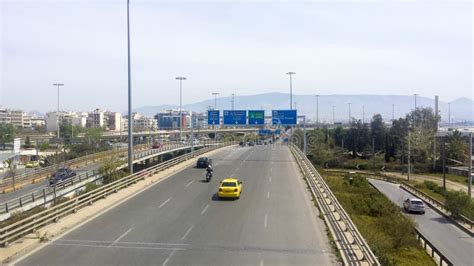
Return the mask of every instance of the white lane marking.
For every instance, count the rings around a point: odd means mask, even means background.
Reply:
[[[159,205],[159,208],[162,208],[165,204],[169,202],[171,198],[168,198],[166,201]]]
[[[260,266],[263,266],[264,264],[264,262],[262,258],[260,261]]]
[[[201,210],[201,215],[202,215],[206,212],[210,205],[208,203],[202,211]]]
[[[269,215],[265,214],[264,223],[264,228],[268,227],[267,226],[268,220],[268,216]]]
[[[191,225],[191,226],[182,237],[181,240],[184,240],[191,231],[193,229],[194,225]]]
[[[271,198],[270,197],[270,192],[267,192],[267,199]]]
[[[191,181],[184,186],[188,187],[195,181],[193,180]]]
[[[112,246],[122,239],[124,237],[131,231],[134,229],[132,228],[134,227],[130,228],[124,233],[120,236],[114,241],[109,245]]]
[[[186,250],[186,248],[166,247],[151,247],[125,246],[118,245],[114,246],[108,246],[92,244],[87,244],[67,243],[56,243],[54,242],[50,244],[52,245],[61,246],[70,246],[85,247],[106,248],[112,248],[117,249],[115,248],[124,249],[128,249],[149,250],[176,250],[174,251],[181,250]]]
[[[270,172],[274,171],[273,170],[272,166],[270,169]]]
[[[127,242],[121,241],[120,244],[125,245],[148,245],[155,246],[159,245],[172,246],[187,246],[190,244],[174,243],[154,242]],[[88,240],[68,239],[60,239],[52,242],[53,244],[58,243],[68,242],[75,243],[92,243],[99,244],[110,243],[110,241],[92,240]]]
[[[163,263],[163,264],[161,265],[166,266],[169,261],[174,254],[177,250],[175,248],[169,255]]]
[[[271,183],[272,179],[271,175],[269,178],[269,182]]]

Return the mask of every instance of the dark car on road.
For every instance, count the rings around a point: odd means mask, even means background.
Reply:
[[[254,146],[255,144],[255,142],[253,141],[249,141],[248,144],[248,146]]]
[[[207,157],[202,157],[198,158],[196,167],[199,168],[206,168],[210,165],[212,165],[212,159],[211,159]]]
[[[49,186],[54,185],[60,182],[70,178],[76,176],[76,173],[69,168],[67,167],[61,167],[63,168],[59,168],[56,173],[53,174],[49,179]]]

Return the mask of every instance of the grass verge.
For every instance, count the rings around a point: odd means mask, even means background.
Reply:
[[[357,227],[372,249],[382,265],[436,265],[431,258],[422,248],[416,238],[413,221],[402,215],[398,206],[395,205],[382,194],[372,187],[364,177],[355,175],[351,183],[344,174],[330,173],[325,173],[325,179],[332,191]]]

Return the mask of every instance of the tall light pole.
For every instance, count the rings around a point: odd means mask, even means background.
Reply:
[[[366,106],[362,105],[362,121],[364,125],[365,123],[365,107]]]
[[[333,104],[332,108],[332,112],[333,124],[335,124],[335,107]]]
[[[471,132],[469,135],[469,151],[468,155],[469,160],[468,169],[468,192],[469,198],[471,198],[472,188],[472,155],[473,145],[472,140],[473,136]]]
[[[221,93],[215,92],[210,93],[214,96],[214,110],[217,110],[217,96]]]
[[[348,109],[349,117],[348,123],[350,126],[351,120],[351,104],[349,101],[348,105]]]
[[[130,44],[130,30],[129,7],[129,0],[127,0],[127,39],[128,61],[128,167],[131,175],[133,172],[133,127],[132,106],[132,98],[131,75],[131,67]]]
[[[57,111],[56,115],[57,125],[57,136],[59,142],[60,133],[59,116],[59,91],[61,86],[64,86],[64,84],[60,83],[54,83],[53,86],[57,86]]]
[[[179,112],[180,120],[179,118],[180,124],[180,143],[182,140],[182,127],[183,123],[182,112],[182,81],[187,79],[185,78],[187,77],[176,77],[176,80],[179,80],[180,86],[180,105]]]
[[[316,125],[319,126],[319,96],[321,95],[315,95],[316,99]]]
[[[449,101],[448,106],[448,127],[451,128],[451,114],[450,107],[451,103]]]
[[[395,104],[392,104],[392,123],[394,120],[394,112]]]
[[[293,103],[292,98],[292,75],[297,74],[294,72],[287,72],[286,74],[290,76],[290,110],[292,110],[293,109],[292,104]],[[296,107],[295,108],[296,110]]]
[[[414,95],[415,103],[415,110],[416,112],[417,104],[417,98],[418,94],[415,93]]]
[[[236,93],[232,93],[231,98],[232,96],[231,101],[231,110],[234,110],[234,102],[235,98],[234,100],[235,94]]]

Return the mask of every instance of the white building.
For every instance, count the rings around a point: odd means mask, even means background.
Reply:
[[[108,111],[104,113],[107,121],[107,129],[111,131],[115,131],[118,132],[122,130],[123,128],[122,121],[122,117],[121,113],[117,112],[112,112]]]
[[[158,129],[157,122],[157,120],[153,118],[143,116],[137,113],[133,113],[132,115],[133,119],[133,131],[153,131]],[[124,120],[124,130],[128,130],[128,118],[126,115],[123,120]]]
[[[1,108],[0,106],[0,123],[4,123],[9,124],[11,123],[11,120],[10,115],[8,109],[4,108]]]
[[[87,123],[87,127],[95,128],[100,127],[105,127],[107,124],[105,116],[105,112],[99,109],[97,109],[92,112],[89,112],[88,114]]]

